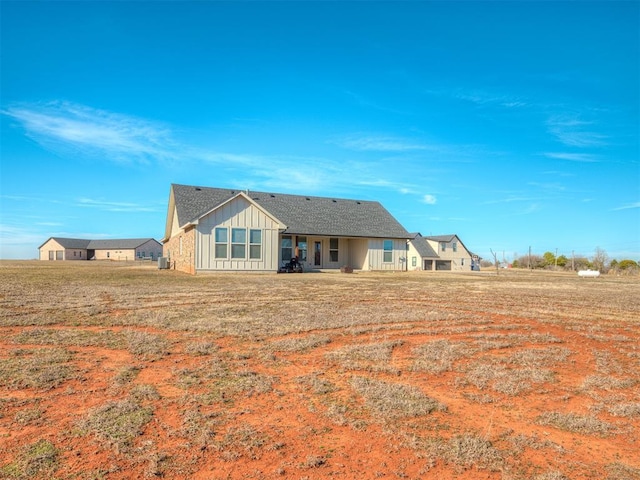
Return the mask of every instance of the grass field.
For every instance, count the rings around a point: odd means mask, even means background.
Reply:
[[[0,262],[0,479],[85,479],[166,478],[223,479],[418,478],[451,479],[640,479],[640,279],[632,277],[581,278],[565,273],[500,271],[456,273],[438,272],[275,275],[229,274],[191,276],[140,265],[93,262]]]

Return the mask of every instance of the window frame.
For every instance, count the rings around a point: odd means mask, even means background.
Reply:
[[[249,260],[262,260],[262,229],[249,229]],[[254,241],[253,234],[258,232],[259,238],[257,242]],[[258,254],[257,258],[253,253],[256,248],[257,247]]]
[[[331,238],[329,238],[329,261],[333,263],[338,263],[339,261],[339,238],[335,237]],[[335,247],[333,244],[335,241]]]
[[[291,235],[282,235],[281,240],[281,250],[280,252],[281,256],[281,260],[284,262],[290,261],[293,257],[293,239]],[[289,244],[288,246],[285,246],[285,240],[288,240]],[[286,251],[288,251],[288,255],[285,254]]]
[[[228,227],[214,227],[214,259],[225,260],[229,258],[229,250],[228,246],[229,240],[229,234]],[[219,240],[218,233],[224,232],[224,240]],[[219,255],[219,247],[224,249],[224,255]]]
[[[385,263],[393,263],[393,253],[394,249],[393,244],[393,240],[389,239],[385,239],[384,241],[383,239],[383,255],[382,262]],[[388,248],[388,245],[390,245],[390,248]]]
[[[243,260],[247,258],[247,229],[242,227],[231,227],[231,237],[230,241],[231,247],[231,260]],[[244,236],[243,237],[242,241],[236,240],[236,234]],[[242,247],[242,254],[236,254],[236,249]]]

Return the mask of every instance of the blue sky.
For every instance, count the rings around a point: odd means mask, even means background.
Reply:
[[[1,83],[0,258],[36,258],[38,246],[51,236],[91,238],[163,237],[170,183],[363,199],[380,201],[408,230],[434,235],[456,233],[470,250],[490,259],[490,248],[509,259],[527,252],[590,255],[600,246],[613,258],[640,259],[640,2],[340,2],[182,2],[17,2],[1,1]]]

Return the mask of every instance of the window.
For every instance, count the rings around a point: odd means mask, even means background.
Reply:
[[[219,258],[226,259],[228,256],[227,247],[228,249],[227,241],[228,243],[228,232],[227,228],[215,228],[215,252],[214,254],[215,258]]]
[[[281,251],[282,261],[287,261],[291,260],[292,256],[292,240],[291,236],[282,236],[281,245]]]
[[[246,258],[246,229],[242,228],[232,228],[232,234],[231,257],[235,259],[242,259]]]
[[[63,260],[64,256],[64,251],[60,250],[58,251],[56,251],[56,260]]]
[[[338,262],[339,257],[338,253],[339,239],[337,238],[330,238],[329,253],[331,262]]]
[[[74,252],[74,257],[78,256],[77,255],[77,253],[75,250]]]
[[[140,258],[142,257],[142,255],[140,251],[137,252],[137,257]]]
[[[440,246],[442,252],[446,251],[446,242],[442,242],[441,241]]]
[[[463,257],[461,260],[461,264],[463,267],[465,263],[465,259]]]
[[[416,267],[417,265],[417,257],[413,256],[412,259],[412,267]]]
[[[107,252],[106,256],[108,257],[106,258],[110,258],[110,252]]]
[[[49,251],[49,260],[52,261],[54,260],[54,251]]]
[[[249,250],[249,259],[261,259],[261,244],[262,230],[253,230],[253,228],[250,232],[249,241],[250,245]]]
[[[453,252],[457,252],[457,242],[453,242],[452,244],[452,248]]]
[[[297,237],[298,247],[299,261],[303,262],[307,261],[307,237]]]
[[[393,241],[391,240],[384,240],[383,243],[383,262],[388,263],[393,262]]]
[[[82,258],[82,251],[79,252],[79,257]]]

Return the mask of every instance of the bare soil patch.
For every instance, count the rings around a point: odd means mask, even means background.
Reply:
[[[640,280],[628,277],[581,278],[567,274],[516,272],[454,274],[439,272],[272,275],[234,274],[191,276],[141,265],[92,262],[0,262],[0,478],[121,479],[129,478],[260,479],[282,478],[593,479],[640,479]]]

